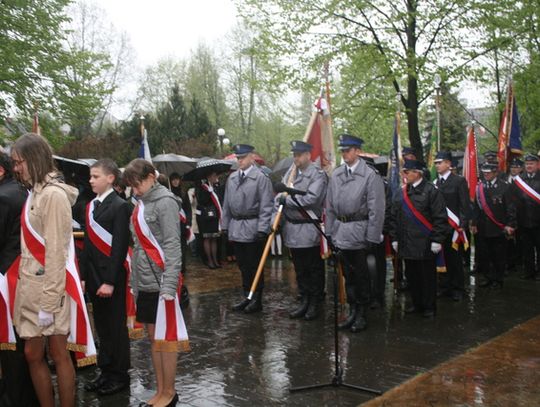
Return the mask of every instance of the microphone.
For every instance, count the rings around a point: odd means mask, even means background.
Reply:
[[[280,182],[274,185],[274,191],[277,193],[287,192],[289,195],[306,195],[307,192],[305,191],[287,187],[284,183]]]

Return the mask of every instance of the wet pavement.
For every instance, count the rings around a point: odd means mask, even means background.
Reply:
[[[288,319],[288,309],[295,304],[296,291],[294,273],[288,260],[271,259],[267,263],[263,313],[253,315],[230,312],[230,306],[239,299],[240,276],[236,267],[230,264],[223,269],[207,270],[193,260],[188,265],[187,284],[190,290],[190,306],[184,313],[193,351],[180,355],[176,383],[181,406],[356,406],[371,400],[370,406],[387,405],[398,406],[435,405],[440,406],[489,405],[540,405],[538,390],[536,375],[527,373],[539,370],[538,337],[522,335],[484,351],[472,359],[445,368],[443,362],[461,360],[463,354],[540,314],[540,282],[523,281],[512,275],[508,278],[502,291],[484,290],[470,286],[467,299],[458,303],[445,298],[438,301],[438,315],[435,320],[427,320],[417,315],[404,315],[405,294],[395,296],[388,282],[386,307],[368,312],[368,330],[361,333],[340,332],[339,341],[343,378],[346,383],[387,391],[408,382],[377,400],[374,395],[341,387],[290,393],[290,387],[329,382],[334,374],[334,349],[332,296],[327,294],[323,317],[312,322]],[[94,376],[94,367],[78,371],[78,404],[88,406],[132,406],[151,397],[155,385],[147,340],[132,341],[131,389],[116,395],[99,398],[82,390],[84,382]],[[493,385],[490,371],[507,372],[506,386]],[[495,396],[501,389],[514,396],[503,400],[517,400],[510,404],[498,402]],[[462,398],[448,395],[455,386],[474,396]],[[446,388],[446,397],[436,398],[439,386],[445,382],[458,384]],[[429,378],[422,383],[422,393],[408,379],[425,377]],[[405,388],[400,398],[388,399],[383,397]],[[508,347],[520,350],[516,362]],[[332,292],[331,273],[328,273],[328,292]],[[430,404],[421,404],[417,401],[436,400]],[[475,399],[475,391],[481,391],[483,396]],[[501,354],[497,359],[489,358],[493,354]],[[471,379],[475,384],[475,389],[470,389]]]

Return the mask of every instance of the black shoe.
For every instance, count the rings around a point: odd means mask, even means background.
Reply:
[[[262,294],[259,292],[255,292],[254,296],[247,306],[244,308],[243,312],[247,314],[254,313],[262,311]]]
[[[357,305],[357,308],[356,317],[350,329],[350,331],[354,333],[362,331],[366,329],[367,327],[367,322],[365,316],[365,310],[363,306]]]
[[[175,407],[179,400],[178,394],[176,392],[175,395],[172,399],[167,405],[166,407]]]
[[[381,304],[378,300],[375,300],[371,301],[370,305],[370,309],[377,309],[381,308]]]
[[[463,300],[463,293],[459,291],[454,291],[451,296],[452,300],[456,302],[459,302]]]
[[[407,315],[408,314],[416,313],[421,311],[420,309],[413,305],[406,307],[404,311]]]
[[[308,309],[309,302],[307,296],[305,296],[301,298],[301,304],[289,313],[289,317],[292,319],[300,318],[304,316],[306,313]]]
[[[107,381],[98,389],[97,390],[97,394],[100,395],[111,395],[119,392],[127,388],[129,384],[128,382],[111,381]]]
[[[435,311],[431,310],[425,310],[422,315],[423,315],[424,318],[430,319],[434,319],[435,315]]]
[[[495,289],[502,289],[503,287],[503,282],[501,281],[492,281],[490,287],[490,288]]]
[[[250,302],[246,295],[240,302],[239,302],[232,306],[232,310],[237,311],[241,311],[245,309],[246,307]]]
[[[355,304],[349,304],[350,309],[348,317],[342,322],[338,324],[338,329],[342,330],[350,328],[354,322],[356,318],[357,310]]]
[[[98,390],[100,388],[107,382],[106,378],[102,375],[101,375],[96,378],[96,379],[85,384],[84,387],[85,391],[94,392]]]
[[[319,315],[319,301],[312,299],[309,303],[309,305],[306,313],[305,314],[304,318],[306,321],[310,321],[316,319]]]
[[[520,279],[525,280],[531,280],[535,279],[535,274],[533,273],[527,273],[529,274],[525,274],[521,276],[520,275]]]
[[[481,282],[480,282],[478,286],[482,288],[488,288],[492,286],[493,281],[488,279]]]

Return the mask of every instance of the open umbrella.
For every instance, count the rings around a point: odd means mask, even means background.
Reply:
[[[173,173],[177,173],[181,176],[197,167],[197,160],[186,156],[175,154],[169,153],[171,154],[159,154],[152,158],[152,162],[159,172],[169,176]]]
[[[193,181],[202,179],[212,173],[222,173],[227,171],[231,168],[232,164],[224,160],[210,159],[206,159],[198,162],[196,168],[187,173],[184,173],[183,180],[188,181]]]
[[[287,171],[293,164],[293,157],[289,156],[277,162],[272,169],[272,172],[269,174],[271,179],[276,182],[280,181],[283,177]]]
[[[53,155],[53,158],[57,167],[64,175],[66,179],[72,181],[78,185],[82,183],[83,184],[87,184],[89,180],[90,176],[90,166],[97,161],[94,159],[71,159],[55,155]]]

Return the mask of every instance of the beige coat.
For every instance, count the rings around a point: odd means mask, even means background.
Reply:
[[[21,260],[15,300],[14,324],[19,335],[23,338],[61,334],[68,334],[70,325],[70,309],[67,295],[65,291],[66,269],[66,263],[70,239],[72,234],[72,223],[71,207],[75,202],[78,192],[75,188],[60,182],[49,174],[45,183],[34,186],[29,212],[29,222],[35,230],[45,241],[45,265],[44,269],[31,254],[21,234]],[[42,328],[37,325],[39,309],[54,314],[54,323],[48,327]]]

